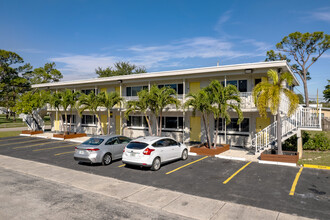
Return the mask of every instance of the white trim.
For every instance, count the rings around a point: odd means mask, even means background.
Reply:
[[[239,70],[252,69],[275,68],[284,68],[290,72],[294,77],[296,81],[297,85],[299,85],[298,81],[294,74],[291,70],[286,61],[272,61],[268,62],[261,62],[240,64],[219,66],[188,69],[169,71],[158,72],[127,75],[108,77],[96,78],[84,80],[79,80],[62,82],[50,83],[38,84],[32,85],[32,88],[41,88],[67,86],[86,84],[105,83],[112,82],[117,83],[118,80],[130,80],[136,81],[136,79],[142,79],[146,80],[146,79],[163,77],[179,76],[200,74],[221,72],[225,72]]]

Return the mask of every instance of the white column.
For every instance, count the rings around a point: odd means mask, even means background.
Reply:
[[[185,133],[185,127],[186,129],[185,120],[185,109],[184,105],[185,101],[185,79],[183,79],[183,93],[182,97],[183,111],[183,126],[182,139],[182,143],[184,143]]]

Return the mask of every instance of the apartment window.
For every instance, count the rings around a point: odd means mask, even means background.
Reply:
[[[138,127],[143,127],[143,128],[148,126],[147,123],[146,118],[143,116],[129,116],[129,118],[127,122],[127,126]]]
[[[233,85],[238,88],[239,92],[247,92],[247,80],[228,80],[226,81],[227,85]],[[225,82],[223,81],[221,83],[224,87]]]
[[[83,115],[82,118],[82,124],[87,125],[96,125],[97,123],[97,119],[95,115]]]
[[[167,117],[162,117],[162,128],[167,129],[183,129],[183,117],[169,117],[165,116]]]
[[[237,132],[249,132],[249,118],[244,118],[242,122],[239,124],[237,124],[238,118],[231,118],[231,122],[226,126],[226,130],[228,131]],[[219,132],[224,132],[225,130],[225,120],[221,118],[218,119],[220,120],[215,120],[215,128],[214,128],[216,131],[216,123],[219,123]]]
[[[262,81],[261,78],[257,78],[256,80],[255,78],[255,86],[261,82]]]
[[[65,116],[63,113],[62,118],[63,123],[70,123],[71,119],[72,116],[72,123],[76,123],[76,115],[67,115],[67,122]]]
[[[133,87],[126,87],[126,96],[137,96],[137,93],[141,91],[141,90],[148,89],[148,86],[135,86]]]
[[[87,95],[88,95],[93,92],[96,94],[97,94],[97,89],[83,89],[85,90],[81,90],[81,92]]]
[[[162,84],[157,86],[159,87],[157,88],[168,87],[169,87],[175,90],[177,94],[182,95],[183,93],[183,84]]]

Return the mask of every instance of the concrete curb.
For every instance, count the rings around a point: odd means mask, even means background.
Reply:
[[[149,207],[151,206],[171,213],[195,219],[259,219],[271,219],[275,220],[288,219],[307,219],[307,218],[286,214],[275,211],[269,210],[217,200],[195,196],[174,191],[152,187],[135,183],[123,181],[109,177],[101,176],[74,170],[55,166],[32,161],[0,155],[0,167],[29,175],[64,184],[92,192],[137,204]]]
[[[323,169],[330,170],[330,166],[315,165],[309,164],[303,164],[303,167],[310,168],[319,169]]]
[[[246,161],[246,158],[237,157],[227,156],[222,155],[218,154],[220,155],[215,155],[215,157],[223,159],[236,160],[242,161]]]
[[[259,160],[259,163],[264,164],[279,165],[284,166],[288,166],[295,167],[298,166],[294,163],[290,163],[280,162],[271,161]]]
[[[188,155],[191,156],[198,156],[197,153],[192,152],[188,152]]]
[[[30,138],[31,134],[19,134],[19,136],[29,136]]]

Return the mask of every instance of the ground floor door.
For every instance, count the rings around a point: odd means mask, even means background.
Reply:
[[[190,117],[190,141],[199,141],[197,142],[201,141],[201,117],[192,117],[194,116]]]

